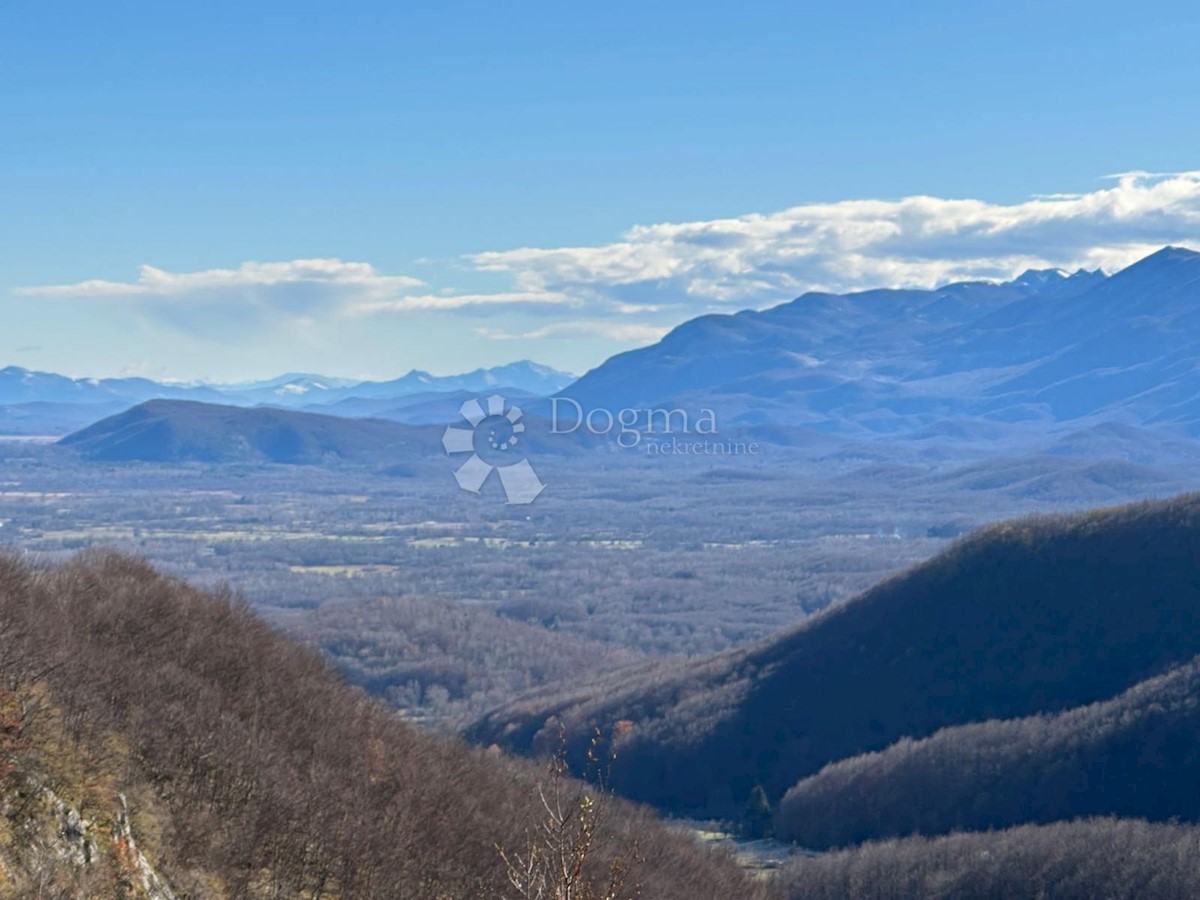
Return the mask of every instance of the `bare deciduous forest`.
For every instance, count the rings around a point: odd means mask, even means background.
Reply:
[[[10,560],[0,562],[0,738],[4,752],[1,851],[6,892],[21,895],[106,898],[144,895],[143,862],[170,887],[153,896],[198,898],[279,896],[316,898],[527,897],[511,881],[504,855],[541,853],[542,792],[552,781],[565,800],[564,822],[580,867],[572,876],[577,897],[730,897],[754,893],[730,859],[703,851],[692,839],[665,831],[648,813],[527,764],[421,733],[337,678],[317,655],[280,637],[251,611],[227,595],[206,593],[156,573],[143,562],[113,554],[93,554],[52,569],[32,568]],[[620,892],[604,894],[616,870],[622,874]],[[587,830],[586,848],[577,842],[579,828]],[[52,805],[39,819],[31,808]]]
[[[1052,897],[1056,900],[1174,900],[1195,896],[1200,880],[1200,829],[1133,820],[1099,819],[1039,826],[1029,825],[1002,831],[958,834],[936,838],[913,837],[877,843],[815,857],[798,858],[789,864],[781,879],[781,886],[791,900],[991,900],[998,897]]]

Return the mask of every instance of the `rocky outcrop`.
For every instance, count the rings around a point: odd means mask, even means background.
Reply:
[[[124,867],[135,875],[149,900],[180,900],[168,884],[157,872],[137,845],[130,825],[128,806],[126,798],[122,793],[120,797],[121,809],[112,827],[112,838],[115,843],[118,858]]]
[[[63,885],[70,885],[81,889],[114,876],[146,900],[180,900],[165,878],[159,874],[138,846],[131,827],[128,805],[124,795],[120,795],[120,807],[110,827],[100,826],[83,816],[52,789],[32,781],[15,797],[3,798],[0,807],[14,840],[0,843],[0,899],[20,897],[52,887],[62,895]]]

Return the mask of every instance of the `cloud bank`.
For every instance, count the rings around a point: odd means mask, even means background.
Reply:
[[[280,290],[281,299],[286,299],[289,288],[299,285],[322,286],[335,290],[386,295],[392,292],[422,286],[424,282],[410,277],[381,275],[368,263],[342,261],[337,259],[301,259],[287,262],[246,262],[236,269],[214,269],[191,273],[172,273],[147,265],[140,266],[137,281],[128,283],[94,280],[74,284],[19,288],[18,293],[36,296],[73,298],[138,297],[167,298],[224,291],[241,292]]]
[[[371,264],[330,259],[300,259],[283,262],[246,262],[234,269],[214,269],[178,274],[148,265],[140,266],[136,281],[122,282],[95,279],[72,284],[17,288],[16,294],[53,300],[121,303],[146,320],[178,330],[202,339],[249,339],[260,329],[312,325],[344,309],[348,303],[360,304],[383,301],[399,293],[424,287],[422,280],[406,276],[380,274]]]
[[[60,299],[126,301],[148,315],[199,331],[206,323],[251,320],[268,327],[272,316],[310,323],[331,316],[479,315],[522,317],[521,322],[472,331],[497,340],[546,341],[588,337],[629,345],[653,340],[671,325],[702,312],[772,305],[812,290],[843,291],[881,287],[930,287],[953,281],[1010,278],[1029,268],[1121,268],[1169,243],[1200,245],[1200,171],[1165,174],[1126,172],[1090,193],[1042,195],[1013,205],[926,196],[804,204],[773,213],[754,213],[727,219],[637,226],[603,246],[512,249],[471,254],[467,264],[507,284],[495,292],[461,292],[448,285],[434,288],[411,276],[382,274],[369,263],[324,259],[244,263],[238,267],[177,274],[143,265],[136,280],[127,283],[99,280],[18,289],[24,295]]]
[[[810,290],[844,291],[881,287],[931,287],[951,281],[1010,278],[1029,268],[1121,268],[1169,243],[1195,243],[1200,236],[1200,171],[1163,175],[1139,172],[1113,176],[1113,185],[1085,194],[1043,196],[1012,205],[921,196],[892,200],[858,200],[796,206],[773,214],[751,214],[729,219],[632,227],[619,241],[601,247],[531,248],[475,254],[470,260],[481,270],[507,274],[521,290],[571,293],[630,303],[685,303],[694,308],[714,305],[755,306],[787,300]]]

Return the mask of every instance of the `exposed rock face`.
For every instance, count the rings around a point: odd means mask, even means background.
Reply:
[[[94,861],[96,849],[93,842],[92,823],[81,816],[78,811],[70,807],[53,791],[43,786],[42,791],[54,810],[58,827],[54,849],[61,859],[77,867],[87,867]]]
[[[9,828],[19,839],[6,846],[0,843],[0,898],[24,897],[53,885],[57,891],[65,884],[94,887],[94,878],[104,878],[115,871],[120,881],[133,889],[136,896],[151,900],[181,900],[168,883],[156,870],[138,846],[132,831],[126,797],[120,794],[120,808],[109,828],[102,827],[84,817],[53,790],[31,779],[19,798],[2,798],[0,812],[9,823]]]
[[[123,864],[137,876],[148,900],[178,900],[177,896],[163,878],[158,874],[137,845],[130,826],[127,801],[124,794],[120,795],[121,810],[112,828],[112,838],[116,845],[118,855]]]

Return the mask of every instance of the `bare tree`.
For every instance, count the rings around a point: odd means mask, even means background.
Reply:
[[[597,878],[592,863],[593,850],[608,798],[606,771],[598,773],[596,788],[569,779],[564,733],[560,736],[564,747],[550,760],[548,785],[539,783],[537,790],[544,816],[529,835],[526,851],[509,853],[498,846],[513,895],[521,900],[629,900],[640,896],[640,887],[626,885],[631,860],[614,855],[607,872]],[[597,730],[588,749],[589,769],[598,769],[601,733]],[[634,861],[639,856],[635,842],[629,849]]]

